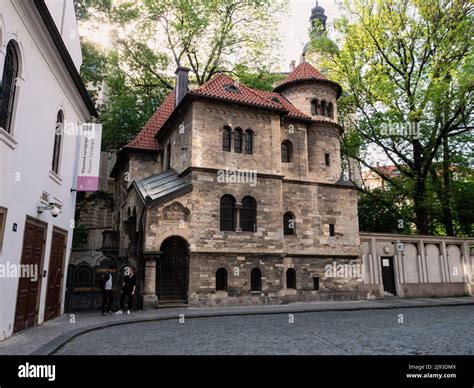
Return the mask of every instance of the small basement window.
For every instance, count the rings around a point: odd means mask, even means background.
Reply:
[[[320,278],[318,277],[313,277],[313,283],[314,289],[315,291],[319,291],[320,287]]]
[[[325,156],[325,164],[326,166],[330,166],[330,154],[326,153]]]

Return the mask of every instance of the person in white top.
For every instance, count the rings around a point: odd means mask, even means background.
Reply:
[[[113,294],[113,275],[114,269],[111,265],[105,274],[103,274],[100,280],[100,285],[102,289],[103,294],[102,305],[102,316],[107,314],[105,313],[112,314]]]

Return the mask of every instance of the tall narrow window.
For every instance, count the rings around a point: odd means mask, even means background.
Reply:
[[[326,166],[330,166],[330,154],[326,153],[325,156],[325,164]]]
[[[283,163],[290,163],[292,160],[292,145],[290,141],[286,140],[281,144],[281,159]]]
[[[318,277],[313,277],[313,286],[315,291],[319,291],[320,287],[320,278]]]
[[[311,105],[311,112],[313,116],[316,115],[318,115],[318,100],[316,99],[314,100],[312,100]]]
[[[242,129],[238,128],[236,128],[234,132],[234,151],[237,153],[242,153],[242,141],[243,133]]]
[[[64,120],[62,111],[59,111],[57,115],[56,125],[55,130],[54,143],[52,161],[52,171],[59,174],[59,166],[61,149],[63,129]]]
[[[216,272],[216,291],[227,291],[227,282],[228,284],[227,275],[227,270],[224,268],[219,268]]]
[[[242,231],[247,231],[256,232],[256,200],[252,197],[248,196],[243,198],[242,203],[241,214],[240,218]]]
[[[167,146],[166,153],[166,163],[165,170],[167,170],[171,169],[171,141],[170,141]]]
[[[245,135],[246,133],[245,139],[246,141],[245,146],[245,150],[246,154],[253,154],[253,139],[254,135],[252,130],[251,129],[247,129]]]
[[[296,272],[293,268],[289,268],[286,272],[286,288],[289,289],[296,289]]]
[[[290,212],[286,212],[288,213],[285,213],[283,218],[284,230],[284,235],[294,235],[295,233],[295,220],[293,214]]]
[[[10,41],[7,46],[6,51],[5,60],[1,82],[0,95],[0,128],[2,128],[9,133],[11,132],[11,124],[13,112],[16,87],[16,83],[18,76],[19,67],[18,54],[13,41]]]
[[[262,283],[261,278],[262,277],[261,272],[259,268],[253,268],[251,272],[251,291],[261,291],[262,287]]]
[[[335,225],[333,224],[329,224],[329,235],[331,236],[335,236]]]
[[[328,117],[333,118],[334,118],[334,105],[331,103],[329,103],[328,106]]]
[[[233,196],[229,195],[225,195],[221,198],[220,205],[220,231],[235,231],[235,200]]]
[[[230,152],[231,150],[231,128],[227,126],[226,125],[223,129],[223,134],[222,132],[223,140],[223,151]]]
[[[2,248],[5,229],[6,220],[7,210],[6,208],[0,207],[0,253]]]
[[[321,115],[326,116],[327,114],[327,105],[326,101],[322,100],[324,101],[321,101]]]

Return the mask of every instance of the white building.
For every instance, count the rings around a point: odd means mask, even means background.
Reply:
[[[72,0],[1,0],[0,5],[0,141],[0,341],[25,328],[41,323],[62,313],[64,304],[65,274],[68,263],[73,231],[75,203],[76,171],[80,137],[67,131],[72,123],[85,122],[97,114],[79,75],[82,58],[74,8]],[[52,208],[39,212],[38,207],[53,204]],[[68,129],[57,136],[56,127]],[[19,264],[33,264],[27,267]]]

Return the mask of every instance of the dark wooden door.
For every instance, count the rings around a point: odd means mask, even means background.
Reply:
[[[45,313],[45,320],[55,319],[60,314],[61,308],[61,289],[64,273],[64,264],[67,234],[58,230],[54,230],[52,238],[51,250],[49,268],[47,293]]]
[[[382,257],[382,276],[384,291],[388,292],[393,295],[396,295],[395,278],[394,274],[393,257]]]
[[[181,238],[172,237],[165,241],[161,247],[162,255],[159,261],[157,289],[160,302],[171,300],[187,301],[189,270],[189,256],[186,244]]]
[[[20,277],[18,287],[16,307],[14,327],[14,332],[21,331],[35,324],[38,311],[37,310],[42,268],[41,264],[43,256],[46,233],[46,227],[42,224],[27,220],[25,224],[25,229],[23,243],[21,262],[22,265],[36,266],[37,276],[36,281],[29,277]]]

